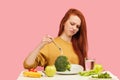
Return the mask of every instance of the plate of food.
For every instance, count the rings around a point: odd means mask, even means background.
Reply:
[[[70,70],[67,70],[63,72],[64,71],[58,71],[55,73],[60,74],[78,74],[78,73],[83,71],[84,69],[81,65],[75,64],[71,64],[71,66]]]

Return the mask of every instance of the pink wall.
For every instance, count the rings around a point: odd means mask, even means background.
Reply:
[[[30,51],[34,49],[41,40],[42,36],[46,34],[49,34],[55,37],[57,33],[59,25],[59,23],[61,19],[65,13],[69,8],[76,8],[81,10],[84,14],[86,18],[87,24],[88,33],[89,51],[88,53],[90,57],[96,59],[96,63],[98,63],[102,64],[105,69],[110,71],[114,74],[120,77],[119,61],[120,45],[120,35],[119,37],[120,31],[120,8],[119,10],[120,5],[120,1],[118,0],[62,0],[42,0],[1,0],[0,3],[0,66],[0,74],[1,72],[0,78],[6,80],[16,80],[19,74],[23,69],[22,63],[24,59],[28,54]]]

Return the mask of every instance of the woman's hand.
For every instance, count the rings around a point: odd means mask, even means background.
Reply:
[[[51,42],[52,42],[53,38],[49,35],[45,35],[42,39],[40,43],[41,44],[37,44],[39,45],[32,51],[37,52],[47,44]]]
[[[40,44],[43,46],[53,41],[52,40],[53,38],[49,35],[47,35],[42,38],[44,39],[42,39]]]

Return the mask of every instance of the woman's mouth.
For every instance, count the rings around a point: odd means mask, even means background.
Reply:
[[[69,29],[70,33],[74,34],[76,32],[74,30],[70,30]]]

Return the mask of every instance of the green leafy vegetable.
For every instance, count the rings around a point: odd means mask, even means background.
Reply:
[[[101,73],[97,75],[92,76],[92,78],[112,78],[106,71],[105,73]]]
[[[98,74],[102,72],[103,70],[103,69],[102,65],[98,64],[95,64],[93,70],[86,71],[80,72],[78,73],[82,76],[89,76]]]
[[[71,66],[69,62],[68,63],[68,58],[65,56],[61,55],[60,57],[59,55],[55,61],[55,66],[57,71],[66,71],[66,70],[70,71]]]
[[[102,65],[98,64],[95,64],[93,70],[97,73],[99,73],[103,71],[103,69]]]
[[[99,74],[94,71],[94,70],[91,70],[87,71],[80,72],[78,73],[82,76],[88,76],[97,74]]]

